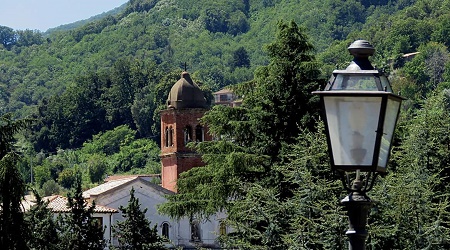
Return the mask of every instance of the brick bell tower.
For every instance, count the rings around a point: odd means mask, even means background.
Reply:
[[[203,166],[204,164],[201,159],[200,155],[185,146],[190,142],[198,142],[212,140],[211,136],[207,132],[207,128],[200,124],[199,120],[208,109],[208,107],[202,91],[192,80],[188,72],[183,72],[179,80],[172,87],[167,100],[167,109],[161,111],[161,155],[160,155],[162,166],[162,187],[172,191],[177,192],[176,185],[179,174],[192,168],[198,166]]]

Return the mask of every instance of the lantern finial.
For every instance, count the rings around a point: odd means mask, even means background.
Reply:
[[[354,57],[353,61],[352,62],[347,68],[347,70],[373,70],[374,68],[368,59],[368,57],[373,55],[375,50],[374,48],[368,41],[364,40],[357,40],[351,44],[348,48],[348,50]]]

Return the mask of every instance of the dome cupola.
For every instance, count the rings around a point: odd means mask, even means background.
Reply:
[[[202,91],[198,86],[198,85],[193,82],[188,72],[182,72],[181,77],[172,87],[167,100],[167,104],[168,108],[180,109],[195,108],[207,108],[207,103]]]

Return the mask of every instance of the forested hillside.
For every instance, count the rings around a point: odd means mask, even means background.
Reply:
[[[22,148],[29,156],[22,166],[22,173],[29,178],[31,165],[35,168],[34,179],[39,178],[39,187],[49,180],[64,183],[61,172],[70,176],[71,168],[87,169],[92,164],[102,162],[100,175],[131,171],[139,172],[156,171],[157,154],[137,159],[131,150],[145,151],[147,146],[156,148],[159,141],[159,110],[163,105],[169,90],[186,64],[189,72],[205,92],[206,99],[211,100],[210,93],[226,86],[253,80],[261,66],[267,66],[270,61],[266,45],[274,39],[279,21],[295,21],[306,35],[313,46],[322,80],[328,78],[332,70],[346,67],[351,58],[345,48],[354,40],[361,38],[368,40],[376,47],[377,53],[373,59],[375,65],[389,73],[394,89],[409,99],[405,105],[405,115],[412,118],[423,105],[424,101],[436,89],[445,89],[450,76],[448,68],[450,36],[450,1],[414,0],[387,1],[301,0],[236,0],[224,1],[154,0],[131,0],[121,11],[67,31],[57,30],[45,34],[29,30],[22,31],[0,26],[0,115],[12,112],[15,117],[31,117],[36,121],[21,141]],[[103,136],[109,133],[114,134],[115,142],[110,142]],[[419,52],[416,56],[404,57],[412,52]],[[110,143],[117,146],[105,151]],[[151,145],[140,139],[157,142]]]
[[[23,158],[13,158],[24,181],[44,195],[67,192],[75,183],[80,172],[84,187],[96,185],[108,175],[128,173],[159,173],[159,110],[163,108],[170,88],[178,79],[185,66],[211,103],[211,93],[229,85],[237,86],[235,90],[245,96],[243,107],[234,109],[216,107],[203,118],[220,140],[196,145],[208,166],[186,172],[179,181],[180,193],[161,209],[175,217],[195,213],[201,217],[225,208],[229,213],[228,223],[239,230],[222,239],[224,243],[255,249],[342,249],[345,244],[343,233],[346,224],[342,209],[336,202],[345,195],[329,169],[323,128],[318,113],[317,100],[309,94],[322,86],[334,69],[344,69],[351,60],[346,47],[356,39],[367,39],[377,50],[371,60],[374,65],[387,73],[395,91],[408,99],[403,104],[388,174],[375,185],[371,197],[378,202],[371,211],[368,249],[448,249],[450,240],[450,205],[449,200],[450,146],[450,0],[312,0],[131,0],[119,12],[68,30],[54,30],[44,34],[30,30],[15,30],[0,25],[0,127],[10,128],[5,149],[20,152]],[[27,117],[32,119],[17,122],[29,128],[16,136],[17,142],[12,148],[12,134],[17,131],[12,120]],[[0,158],[1,169],[11,163]],[[0,183],[8,182],[1,175]]]
[[[295,20],[299,25],[304,26],[318,52],[332,54],[331,58],[323,58],[324,62],[334,64],[345,52],[342,45],[337,52],[332,45],[347,38],[350,33],[352,37],[359,36],[360,30],[371,29],[370,36],[375,35],[379,31],[384,38],[383,22],[391,23],[391,26],[404,25],[404,15],[409,15],[410,11],[397,12],[414,3],[402,1],[392,2],[374,1],[375,5],[369,1],[296,1],[276,0],[264,1],[236,0],[224,2],[212,1],[193,1],[182,0],[176,1],[132,0],[122,13],[106,17],[70,31],[57,31],[45,36],[34,31],[13,31],[6,27],[1,27],[3,49],[0,54],[1,90],[1,113],[14,111],[19,116],[26,116],[34,113],[39,102],[45,98],[60,94],[69,86],[77,84],[77,78],[93,73],[110,69],[118,59],[134,59],[148,64],[154,63],[158,65],[158,71],[164,74],[173,69],[179,69],[185,62],[196,79],[215,90],[227,85],[251,79],[255,68],[267,64],[267,55],[263,48],[272,38],[279,20]],[[393,32],[384,39],[373,39],[376,46],[381,42],[394,41],[380,47],[390,57],[395,56],[388,53],[400,46],[398,36],[411,34],[399,34]],[[423,29],[417,29],[418,35],[425,41],[404,41],[403,47],[397,48],[396,54],[416,51],[419,42],[425,42],[431,39],[431,35],[421,36]],[[409,19],[420,24],[425,21],[422,16],[427,15],[437,23],[438,18],[445,20],[441,13],[420,13],[428,10],[420,6],[413,9],[419,13]],[[390,20],[393,13],[397,13],[398,18]],[[377,20],[376,26],[371,24],[371,20]]]
[[[45,30],[44,35],[47,35],[54,32],[61,31],[65,31],[77,28],[91,22],[97,21],[106,17],[110,15],[117,15],[123,11],[127,5],[127,3],[124,4],[109,11],[98,14],[86,19],[77,21],[73,23],[65,24],[53,28],[49,28],[46,32]]]

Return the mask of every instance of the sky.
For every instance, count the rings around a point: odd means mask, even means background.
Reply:
[[[14,29],[15,30],[23,30],[27,29],[34,30],[38,30],[45,32],[47,29],[89,18],[92,16],[106,12],[120,6],[129,0],[0,0],[0,26],[6,26]]]

